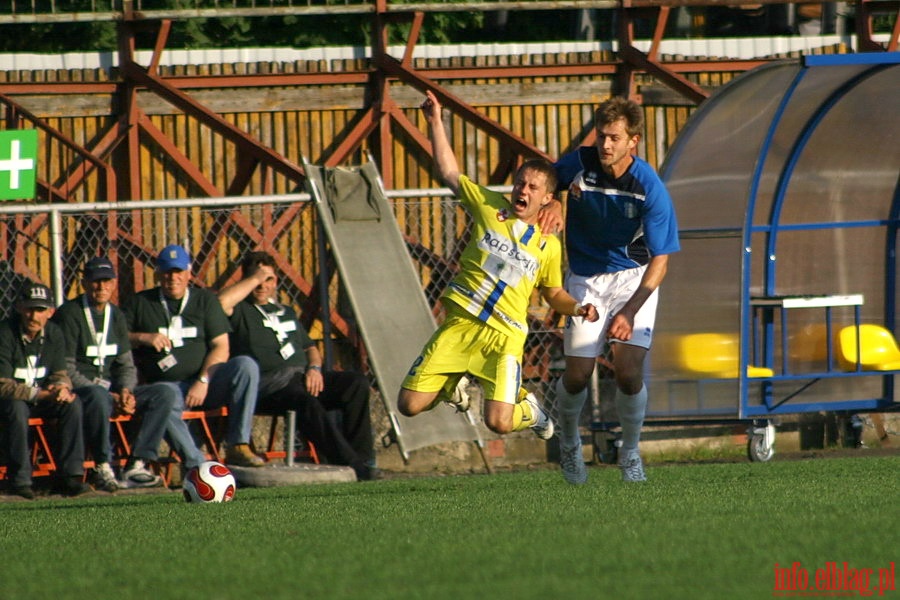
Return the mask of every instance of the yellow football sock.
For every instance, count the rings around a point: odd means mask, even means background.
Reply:
[[[513,419],[513,431],[520,431],[532,427],[536,421],[536,417],[532,405],[524,400],[528,392],[524,388],[520,388],[517,402],[514,406]]]

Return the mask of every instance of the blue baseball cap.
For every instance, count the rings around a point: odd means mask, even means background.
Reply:
[[[191,259],[187,250],[183,247],[179,245],[167,245],[159,254],[156,261],[156,267],[158,271],[163,272],[175,269],[180,270],[189,270],[191,266]]]

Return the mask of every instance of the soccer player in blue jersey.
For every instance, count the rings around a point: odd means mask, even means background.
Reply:
[[[568,319],[564,335],[565,373],[557,383],[562,474],[570,484],[584,484],[587,478],[578,428],[587,385],[599,356],[610,345],[617,389],[615,403],[622,430],[619,464],[624,481],[645,481],[638,445],[647,405],[647,392],[643,379],[644,362],[652,341],[659,287],[666,274],[669,255],[679,250],[678,229],[672,201],[662,181],[646,161],[634,155],[643,127],[642,107],[630,100],[616,96],[602,103],[595,114],[596,144],[578,149],[560,158],[556,164],[560,189],[567,189],[566,246],[569,262],[565,288],[579,302],[596,304],[601,318],[593,323],[581,318]],[[549,228],[551,223],[542,216],[541,223]]]
[[[547,161],[527,161],[516,173],[511,200],[477,184],[461,173],[445,131],[437,98],[429,91],[421,107],[430,129],[434,158],[441,181],[452,190],[468,213],[472,222],[472,236],[460,258],[460,269],[443,294],[442,300],[448,316],[425,346],[404,380],[398,400],[398,408],[405,416],[413,416],[431,408],[442,400],[455,404],[460,411],[468,409],[468,399],[454,391],[465,374],[470,373],[481,382],[484,393],[484,422],[491,431],[502,434],[531,428],[540,439],[552,438],[554,425],[535,398],[521,387],[521,362],[527,331],[527,312],[533,290],[540,287],[542,296],[554,310],[565,315],[578,315],[588,320],[597,320],[597,310],[589,304],[580,304],[562,289],[561,248],[557,237],[543,235],[537,224],[537,213],[552,200],[556,184],[555,172]]]

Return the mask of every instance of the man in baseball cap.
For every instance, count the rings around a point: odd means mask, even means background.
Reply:
[[[225,405],[228,409],[228,423],[225,441],[227,447],[225,462],[238,467],[262,467],[266,462],[253,452],[249,444],[257,398],[259,367],[252,358],[245,356],[230,356],[229,335],[231,327],[216,294],[206,288],[191,286],[191,260],[188,251],[180,245],[168,245],[159,253],[156,263],[156,275],[158,286],[135,294],[123,305],[128,321],[134,360],[143,381],[166,385],[180,393],[179,401],[169,421],[167,435],[173,448],[183,459],[186,467],[191,468],[206,460],[204,453],[198,448],[180,414],[183,409],[206,410]]]
[[[174,390],[164,387],[149,385],[138,386],[137,372],[133,362],[125,314],[111,301],[116,288],[116,273],[110,260],[103,256],[90,259],[85,266],[82,280],[83,294],[64,303],[57,311],[54,320],[61,328],[66,340],[66,351],[70,374],[76,393],[83,401],[85,442],[95,463],[88,480],[96,488],[113,493],[121,487],[150,487],[162,485],[162,479],[150,470],[150,464],[158,459],[158,448],[166,430],[168,420],[178,397]],[[113,468],[113,455],[110,439],[110,416],[139,415],[137,434],[118,482]]]
[[[0,324],[0,381],[4,382],[0,396],[0,427],[6,431],[7,477],[12,493],[28,499],[34,499],[28,420],[32,417],[55,419],[60,442],[54,451],[57,465],[58,488],[66,495],[78,495],[92,489],[82,482],[84,454],[82,415],[82,403],[72,390],[73,386],[67,372],[64,337],[60,329],[49,320],[56,310],[50,287],[29,280],[20,290],[14,315]]]

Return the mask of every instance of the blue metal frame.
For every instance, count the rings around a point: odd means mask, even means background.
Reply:
[[[741,305],[740,309],[741,335],[739,378],[739,416],[743,418],[748,415],[749,399],[749,379],[747,375],[750,353],[751,328],[753,317],[750,307],[750,292],[752,268],[752,237],[755,232],[752,221],[759,192],[759,185],[774,135],[794,93],[806,73],[806,69],[801,69],[782,98],[763,141],[751,181],[748,198],[743,235],[743,251],[741,275]],[[771,383],[765,383],[763,388],[771,388]],[[763,396],[768,393],[764,389]]]
[[[784,364],[780,374],[762,382],[759,404],[750,404],[750,384],[758,380],[747,378],[747,365],[751,364],[750,359],[752,335],[761,330],[751,303],[752,244],[754,234],[766,234],[764,269],[765,296],[776,296],[775,266],[778,235],[781,231],[874,226],[887,226],[889,234],[885,250],[885,323],[892,331],[895,324],[896,293],[895,286],[897,233],[900,216],[900,180],[896,188],[887,220],[843,223],[811,223],[780,226],[779,220],[793,171],[817,127],[835,104],[863,81],[881,71],[885,66],[900,63],[900,53],[881,54],[817,56],[807,57],[778,106],[762,144],[749,189],[743,240],[741,304],[740,313],[741,322],[740,417],[747,418],[812,411],[860,411],[885,408],[891,404],[894,391],[894,377],[890,374],[857,371],[852,373],[832,371],[833,362],[831,340],[827,341],[829,371],[821,373],[788,374]],[[766,225],[754,227],[753,222],[761,178],[773,139],[794,93],[811,66],[850,65],[855,64],[872,66],[845,82],[822,102],[802,128],[790,151],[777,183],[774,201]],[[786,403],[794,396],[820,379],[840,377],[858,377],[862,375],[883,377],[883,395],[879,398],[824,402]],[[763,364],[771,367],[774,354],[774,319],[764,319],[761,328],[763,340]],[[776,404],[773,397],[773,381],[809,381],[806,386]],[[782,349],[786,347],[785,308],[781,307]],[[830,332],[830,310],[826,310],[826,326]],[[855,308],[855,322],[859,324],[859,307]]]
[[[773,417],[806,412],[866,412],[900,408],[894,401],[894,378],[900,371],[883,372],[863,371],[858,363],[856,371],[845,371],[838,367],[830,333],[832,329],[831,306],[824,302],[816,307],[825,310],[826,344],[826,371],[790,373],[787,356],[787,307],[777,297],[775,262],[779,236],[781,232],[877,227],[886,229],[884,323],[893,332],[896,327],[896,296],[897,246],[900,233],[900,177],[886,218],[843,222],[808,222],[783,225],[779,222],[791,178],[804,150],[829,110],[863,81],[890,66],[900,64],[900,53],[878,53],[812,56],[804,57],[774,111],[771,123],[763,138],[749,182],[744,221],[739,228],[685,229],[680,232],[683,238],[701,238],[712,234],[741,236],[742,243],[739,319],[740,338],[739,375],[733,379],[666,379],[671,394],[667,407],[648,412],[647,417],[654,425],[715,424],[752,423],[748,436],[769,435],[760,428],[771,428]],[[767,224],[756,226],[754,220],[762,178],[778,130],[801,84],[810,72],[810,67],[847,66],[866,66],[831,93],[810,116],[790,149],[780,172]],[[821,380],[858,377],[882,378],[882,396],[848,400],[792,401]],[[706,387],[737,383],[739,406],[737,417],[726,407],[708,405]],[[765,303],[751,298],[754,236],[764,235],[763,282]],[[749,364],[774,367],[775,345],[775,310],[780,310],[782,365],[773,377],[749,378],[746,372]],[[672,397],[673,385],[696,385],[697,406],[689,409],[676,409]],[[660,172],[666,182],[685,144],[674,145]],[[595,433],[609,430],[617,423],[595,418],[590,429]],[[679,135],[680,140],[689,139],[700,128],[691,119]],[[702,108],[706,112],[727,97],[727,93],[713,95]],[[838,306],[854,306],[854,322],[860,323],[860,305],[838,302]],[[790,387],[794,382],[795,387],[782,398],[774,399],[775,390]],[[765,65],[756,71],[784,67],[782,63]]]
[[[803,67],[822,66],[863,65],[877,65],[896,64],[900,63],[900,52],[875,52],[873,53],[839,54],[829,55],[808,55],[803,57]]]

